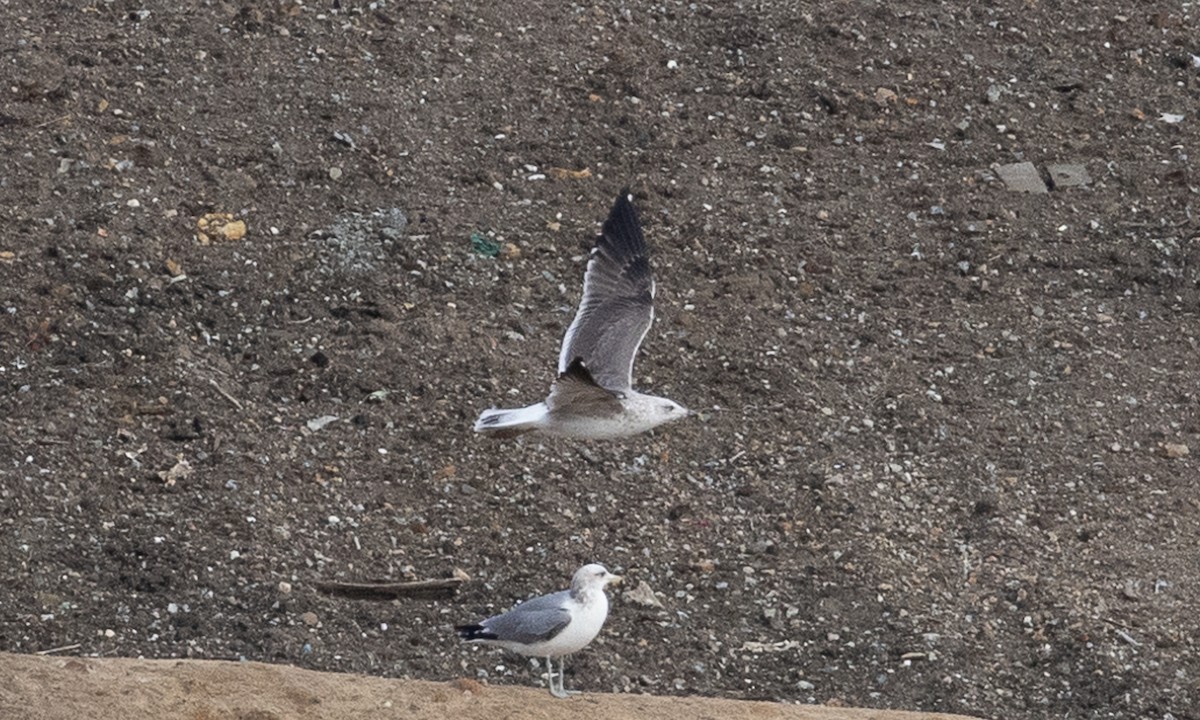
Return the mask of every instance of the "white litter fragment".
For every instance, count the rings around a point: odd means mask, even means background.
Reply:
[[[1142,643],[1135,639],[1128,633],[1122,630],[1117,630],[1116,633],[1121,639],[1132,646],[1136,647],[1140,647]]]
[[[331,423],[339,420],[338,416],[328,415],[327,415],[307,420],[306,425],[311,432],[316,432],[322,429]]]
[[[1184,115],[1171,113],[1162,113],[1159,118],[1160,121],[1172,124],[1178,124],[1184,119]]]
[[[753,653],[776,652],[781,652],[793,649],[800,646],[800,642],[792,640],[785,640],[772,643],[768,643],[753,641],[745,641],[740,650]]]

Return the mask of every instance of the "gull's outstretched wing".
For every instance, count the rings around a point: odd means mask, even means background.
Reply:
[[[634,357],[653,320],[653,301],[655,288],[645,242],[638,217],[627,191],[622,191],[605,222],[590,257],[585,275],[583,295],[576,315],[563,340],[558,369],[560,375],[566,373],[574,360],[582,360],[598,385],[612,391],[631,390]]]

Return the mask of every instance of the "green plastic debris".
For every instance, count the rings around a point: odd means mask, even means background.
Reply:
[[[473,251],[478,254],[487,257],[496,257],[499,253],[501,249],[501,245],[479,232],[475,232],[470,236]]]

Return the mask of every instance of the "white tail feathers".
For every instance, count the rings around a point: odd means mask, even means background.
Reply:
[[[511,438],[535,430],[543,424],[546,417],[547,409],[544,403],[538,404],[518,409],[491,409],[484,411],[474,425],[475,432],[499,438]]]

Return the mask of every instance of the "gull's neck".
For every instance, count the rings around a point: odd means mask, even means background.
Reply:
[[[570,588],[570,598],[581,605],[591,605],[595,600],[597,594],[603,595],[603,589],[584,585]]]

